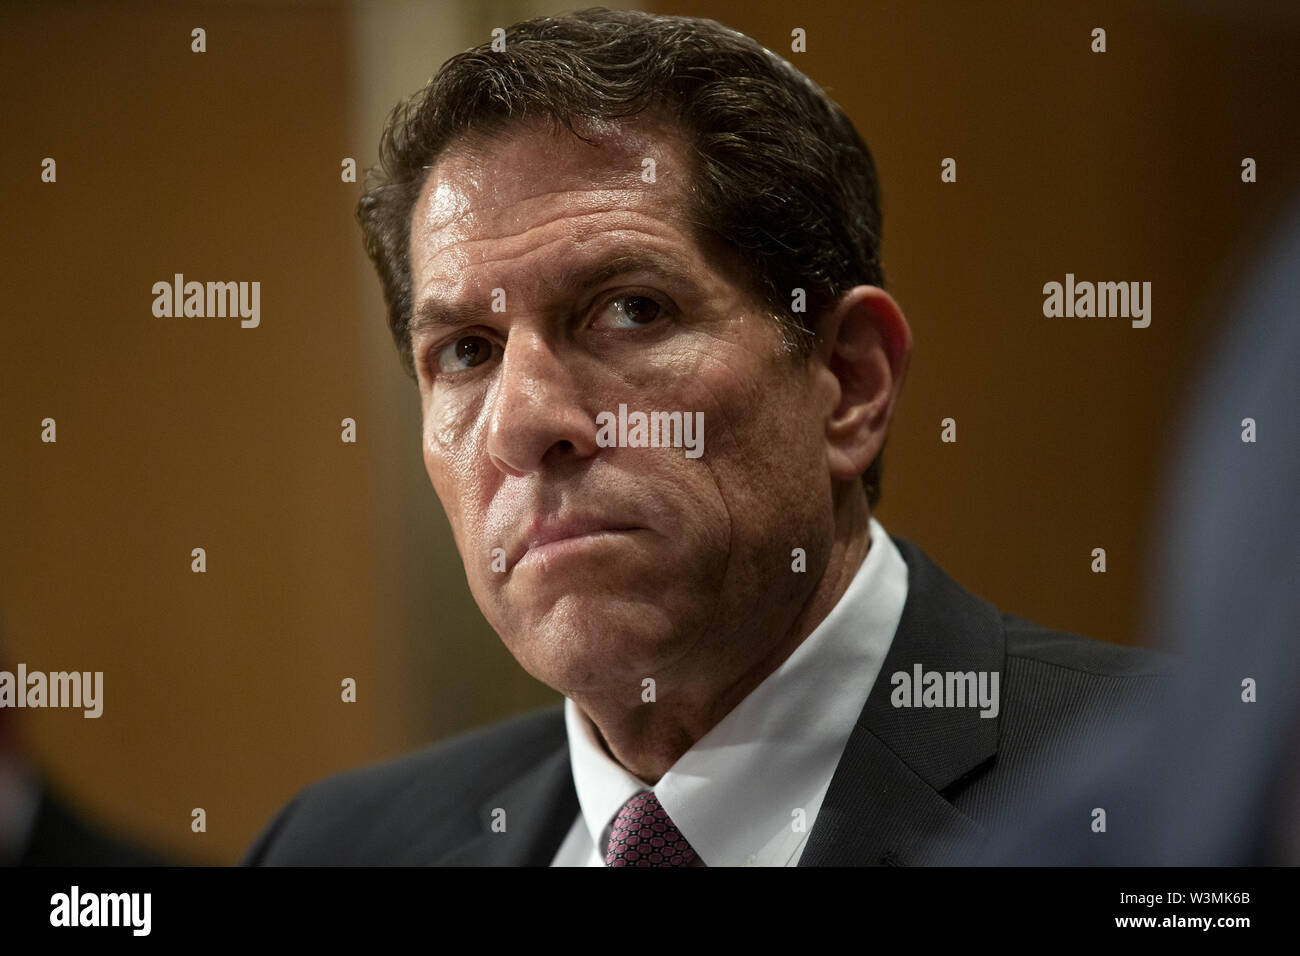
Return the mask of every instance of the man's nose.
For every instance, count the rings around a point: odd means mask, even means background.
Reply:
[[[507,474],[520,477],[540,469],[549,457],[562,456],[589,457],[597,451],[595,416],[582,404],[583,392],[578,378],[540,331],[526,331],[516,328],[508,338],[492,393],[487,449],[493,464]]]

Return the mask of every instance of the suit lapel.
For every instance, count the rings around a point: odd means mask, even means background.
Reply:
[[[573,783],[567,742],[526,773],[516,778],[480,805],[478,812],[479,832],[454,850],[430,863],[440,866],[548,866],[577,816],[579,808]],[[494,820],[500,819],[499,809],[504,811],[505,830],[501,832],[493,829]]]
[[[999,717],[984,718],[977,707],[895,708],[891,703],[891,674],[901,671],[911,675],[918,663],[924,671],[1003,672],[1006,645],[999,612],[990,604],[961,588],[909,541],[892,538],[908,566],[909,584],[903,613],[888,655],[846,746],[800,860],[800,866],[883,864],[914,865],[972,862],[985,832],[944,798],[944,791],[977,772],[997,754]]]

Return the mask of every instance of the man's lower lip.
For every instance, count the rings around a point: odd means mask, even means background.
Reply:
[[[526,566],[544,561],[548,563],[572,557],[584,557],[604,544],[637,529],[605,529],[549,542],[529,549],[516,564],[516,568]]]

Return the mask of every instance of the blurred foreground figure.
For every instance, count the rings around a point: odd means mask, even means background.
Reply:
[[[175,864],[103,831],[95,824],[85,819],[52,790],[32,761],[27,757],[18,722],[18,711],[0,707],[0,866],[143,866]],[[0,669],[11,667],[0,652]]]
[[[1300,428],[1300,315],[1300,202],[1297,197],[1257,257],[1221,316],[1221,329],[1197,370],[1166,484],[1148,615],[1162,648],[1180,659],[1174,683],[1154,704],[1114,714],[1104,721],[1106,744],[1084,755],[1076,747],[1043,758],[1077,766],[1073,784],[1001,841],[1001,861],[1017,864],[1198,865],[1276,865],[1300,863],[1300,575]],[[1105,810],[1105,832],[1096,829],[1097,810]]]

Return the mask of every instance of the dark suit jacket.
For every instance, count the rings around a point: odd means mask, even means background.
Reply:
[[[988,840],[1002,827],[1011,825],[1070,770],[1053,762],[1052,753],[1089,735],[1104,740],[1096,717],[1141,705],[1153,695],[1164,663],[1160,655],[1052,631],[1005,613],[961,588],[911,542],[892,538],[909,567],[909,587],[904,610],[888,656],[846,746],[800,860],[800,866],[882,864],[906,865],[980,862]],[[579,811],[570,765],[562,706],[553,706],[462,736],[382,765],[346,772],[306,788],[278,813],[248,850],[245,865],[549,865]],[[997,718],[980,718],[978,709],[938,708],[908,709],[892,707],[890,675],[919,663],[928,671],[1000,671],[1000,709]],[[506,810],[506,832],[492,832],[493,810]],[[1089,826],[1088,808],[1081,808],[1077,826]]]

